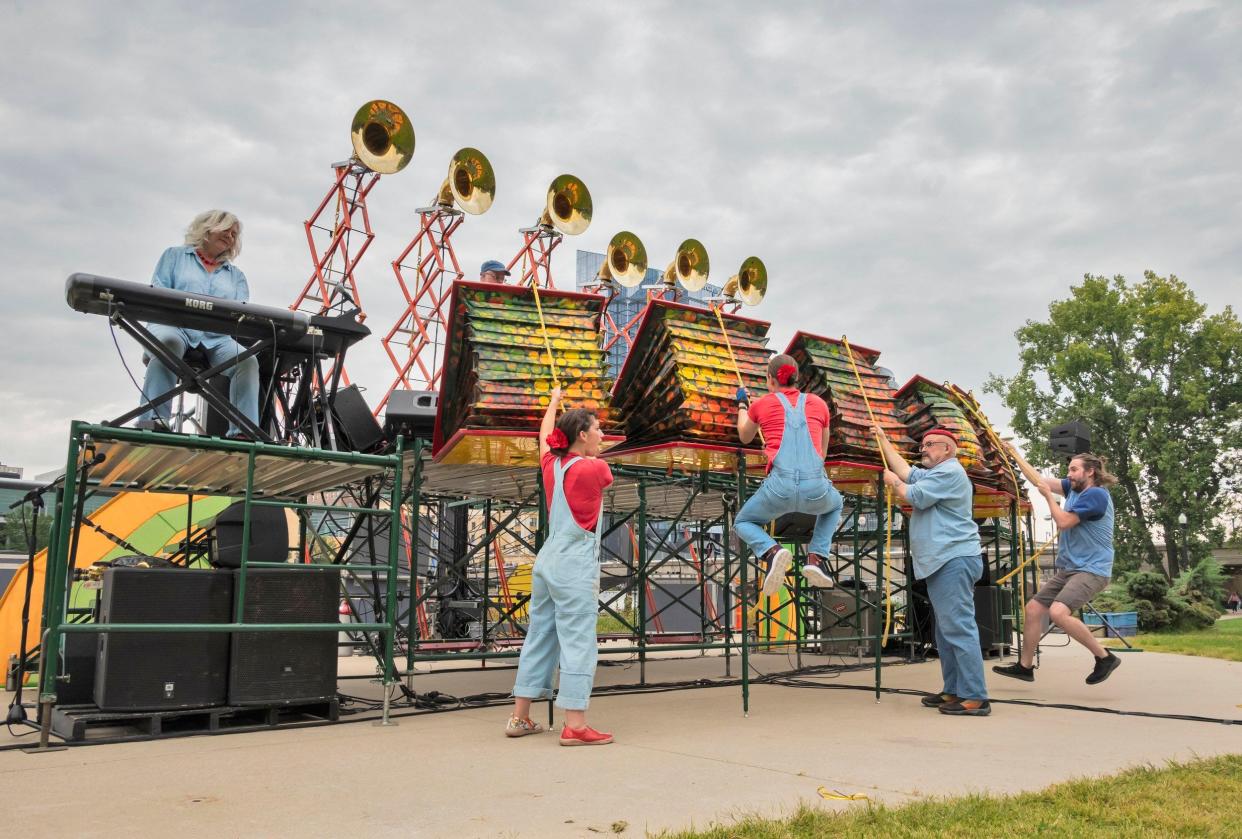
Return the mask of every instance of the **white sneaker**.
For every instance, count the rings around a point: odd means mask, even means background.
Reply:
[[[834,587],[834,580],[816,563],[807,562],[802,566],[801,573],[811,587],[830,589]]]
[[[782,585],[793,558],[791,552],[782,547],[778,549],[772,558],[762,586],[762,593],[769,596],[777,593]]]

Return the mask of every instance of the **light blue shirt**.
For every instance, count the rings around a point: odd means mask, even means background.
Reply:
[[[1071,571],[1082,571],[1104,577],[1110,577],[1114,558],[1113,534],[1114,528],[1114,507],[1110,493],[1102,487],[1089,487],[1080,493],[1070,489],[1068,480],[1063,479],[1062,485],[1065,496],[1064,510],[1079,515],[1079,522],[1075,527],[1060,531],[1058,539],[1058,552],[1055,567]]]
[[[973,520],[973,488],[965,471],[956,458],[950,458],[929,469],[912,467],[907,480],[907,498],[914,509],[909,530],[915,577],[920,580],[928,577],[951,559],[968,556],[977,557],[982,553],[977,524]]]
[[[229,262],[222,263],[213,273],[208,273],[197,256],[195,247],[186,245],[168,248],[162,255],[156,266],[151,283],[153,287],[170,289],[242,302],[249,301],[248,282],[243,272]],[[229,336],[188,329],[181,329],[189,346],[202,345],[207,348],[233,339]]]

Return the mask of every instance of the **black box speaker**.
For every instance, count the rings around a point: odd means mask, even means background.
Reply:
[[[343,436],[344,448],[357,452],[370,451],[383,440],[383,430],[374,417],[359,389],[356,385],[350,385],[337,391],[333,406],[333,412],[338,429]]]
[[[94,702],[94,689],[97,659],[100,637],[97,633],[65,633],[63,665],[68,680],[60,683],[56,689],[58,705],[88,705]]]
[[[392,440],[400,434],[408,440],[415,437],[430,439],[433,434],[438,402],[438,391],[393,390],[389,396],[386,406],[384,428],[385,439]]]
[[[231,705],[304,703],[329,699],[336,695],[338,632],[323,631],[259,632],[237,632],[233,634],[228,683],[228,700]],[[306,570],[300,568],[247,570],[243,609],[244,623],[337,623],[340,598],[340,572],[337,568]]]
[[[1009,637],[1005,631],[1005,625],[1009,621],[1002,621],[1002,617],[1005,613],[1002,607],[1001,590],[998,586],[975,586],[974,591],[975,610],[981,648],[985,650],[1009,644]]]
[[[1071,458],[1075,455],[1090,451],[1091,445],[1091,430],[1082,419],[1053,427],[1049,432],[1049,447],[1052,451]]]
[[[101,633],[94,685],[94,702],[103,710],[163,710],[221,705],[225,701],[229,640],[227,632],[184,632],[166,633]],[[104,572],[100,611],[100,623],[229,623],[234,579],[230,573],[206,570],[147,568],[110,568]]]
[[[1013,595],[1009,589],[991,585],[976,585],[973,590],[975,611],[981,649],[986,650],[999,646],[1006,647],[1010,645],[1013,631],[1012,609]],[[914,642],[935,646],[935,611],[926,593],[926,582],[917,580],[912,587],[911,620]]]
[[[773,528],[773,536],[778,542],[791,543],[809,543],[812,537],[817,517],[811,514],[796,512],[792,512],[783,515],[776,519]]]
[[[249,543],[248,562],[285,562],[289,557],[289,536],[284,507],[252,505]],[[244,502],[236,502],[217,515],[213,529],[212,564],[224,568],[240,568],[243,529],[244,525]]]

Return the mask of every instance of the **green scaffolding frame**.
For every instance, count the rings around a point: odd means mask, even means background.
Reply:
[[[390,687],[400,679],[414,680],[416,662],[486,662],[516,658],[523,629],[514,614],[523,605],[504,597],[498,580],[490,575],[490,545],[522,517],[538,522],[527,540],[536,552],[546,531],[542,482],[534,467],[443,467],[428,460],[426,440],[397,441],[393,454],[368,456],[72,423],[62,504],[58,504],[49,551],[39,683],[41,746],[46,747],[65,634],[75,632],[349,631],[363,634],[377,659],[384,690],[383,723],[389,723]],[[750,711],[751,653],[793,648],[799,670],[804,652],[823,651],[826,630],[838,630],[829,641],[869,650],[877,701],[880,697],[884,654],[897,652],[911,637],[911,582],[905,517],[893,507],[892,552],[885,558],[885,505],[882,485],[843,488],[845,510],[830,560],[835,576],[854,575],[853,610],[845,620],[826,614],[820,590],[808,588],[797,573],[792,588],[770,608],[757,602],[760,567],[750,551],[734,549],[732,518],[761,479],[744,471],[745,458],[739,451],[734,472],[677,472],[615,463],[615,483],[605,494],[608,533],[634,528],[633,555],[609,560],[622,569],[622,585],[601,599],[601,612],[619,622],[630,645],[606,647],[605,652],[635,655],[644,685],[652,651],[723,652],[725,676],[732,677],[733,657],[739,657],[742,711]],[[239,615],[248,567],[308,568],[330,564],[361,577],[366,569],[384,577],[384,591],[374,582],[375,617],[367,623],[85,624],[71,622],[67,609],[73,581],[71,570],[83,476],[122,490],[231,495],[245,501],[240,582],[234,594]],[[458,571],[481,581],[483,625],[479,644],[437,642],[419,626],[419,609],[431,601],[434,585],[418,590],[417,552],[428,508],[446,503],[472,507],[482,517],[482,537],[472,544]],[[344,548],[331,563],[297,564],[249,561],[250,510],[257,506],[285,506],[297,511],[305,542],[311,513],[329,511],[354,517],[354,533],[364,519],[388,530],[386,555],[360,567],[342,563]],[[994,579],[1020,564],[1019,529],[1030,540],[1031,521],[1014,498],[1005,514],[980,523]],[[700,632],[666,633],[650,630],[662,613],[677,603],[699,612]],[[688,553],[699,597],[696,605],[669,590],[668,574],[685,572]],[[411,591],[402,611],[397,592],[403,570],[409,572]],[[761,639],[759,625],[783,627],[789,638]],[[1017,608],[1004,615],[1014,623],[1021,644],[1021,600],[1014,598]],[[886,596],[893,600],[892,628],[886,637],[883,631]],[[669,602],[657,610],[649,593],[663,588]],[[883,589],[885,559],[892,565],[892,592]],[[345,499],[364,485],[367,489],[362,503],[342,503]],[[636,605],[632,619],[618,605],[629,597]],[[1038,569],[1028,566],[1019,579],[1037,581]],[[103,465],[88,466],[88,456],[103,453]],[[857,582],[867,580],[875,596],[865,595]],[[310,503],[309,497],[326,494],[323,503]],[[491,649],[503,640],[508,649]]]
[[[403,485],[404,442],[398,437],[393,455],[370,455],[327,451],[118,428],[75,421],[71,425],[62,502],[57,508],[48,554],[40,653],[39,694],[40,748],[48,748],[52,709],[56,703],[64,636],[69,633],[134,632],[152,633],[195,632],[340,632],[341,623],[246,623],[242,609],[248,568],[319,570],[317,564],[253,561],[249,559],[250,510],[257,506],[281,506],[297,511],[305,533],[305,512],[332,509],[346,510],[356,515],[386,517],[394,531],[400,515]],[[68,621],[80,505],[74,501],[85,496],[86,483],[94,480],[118,490],[239,496],[244,504],[241,558],[235,593],[235,612],[241,619],[221,624],[170,623],[164,624],[72,623]],[[387,478],[390,489],[387,507],[349,507],[337,504],[313,504],[307,498],[371,477]],[[383,680],[385,687],[395,682],[396,586],[389,586],[384,618],[355,628],[378,633],[383,637]],[[387,568],[393,580],[398,572],[398,542],[390,539]],[[388,692],[385,688],[383,722],[388,724]],[[412,453],[416,463],[423,444],[415,440]]]

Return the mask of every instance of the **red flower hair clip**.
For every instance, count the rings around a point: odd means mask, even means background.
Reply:
[[[566,449],[570,445],[567,437],[563,430],[559,428],[555,428],[553,432],[544,439],[550,449]]]
[[[785,364],[778,369],[775,377],[778,383],[782,385],[787,385],[792,382],[797,373],[797,367],[791,364]]]

